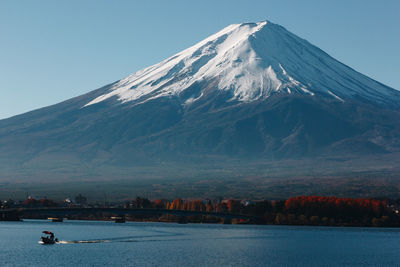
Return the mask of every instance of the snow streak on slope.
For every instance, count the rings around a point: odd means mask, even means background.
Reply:
[[[292,34],[279,25],[265,21],[256,23],[233,24],[195,45],[159,63],[131,75],[117,82],[107,93],[92,100],[86,106],[101,102],[115,96],[120,102],[136,101],[140,103],[159,97],[178,96],[186,89],[197,82],[217,81],[216,90],[229,91],[231,97],[225,101],[237,101],[248,102],[268,98],[272,93],[291,94],[297,93],[313,96],[317,93],[321,93],[338,101],[344,102],[346,98],[361,97],[383,103],[394,95],[393,90],[357,72],[335,60],[321,50],[302,39]],[[198,96],[194,96],[183,100],[185,104],[191,104],[204,95],[202,91]]]

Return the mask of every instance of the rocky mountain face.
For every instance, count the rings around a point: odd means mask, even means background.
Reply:
[[[128,177],[167,172],[173,174],[186,166],[196,174],[201,175],[195,166],[209,166],[216,174],[234,165],[245,174],[252,162],[297,162],[291,167],[301,166],[304,159],[319,169],[321,160],[334,159],[348,172],[352,172],[352,164],[342,165],[354,159],[364,161],[366,168],[377,158],[383,157],[392,159],[387,168],[397,165],[400,149],[400,92],[367,77],[334,59],[321,50],[278,25],[266,21],[231,25],[197,44],[161,62],[104,87],[64,102],[0,121],[0,176],[10,180],[16,177],[32,178],[66,176],[78,179],[92,179],[103,176]]]

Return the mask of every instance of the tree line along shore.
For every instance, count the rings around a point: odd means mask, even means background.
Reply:
[[[6,200],[1,202],[1,209],[23,208],[60,207],[70,208],[79,207],[110,207],[130,209],[153,209],[172,210],[193,211],[251,216],[252,220],[238,219],[229,220],[207,215],[185,216],[185,222],[194,223],[232,223],[236,224],[245,223],[259,224],[290,225],[335,226],[382,227],[400,227],[400,200],[387,199],[383,198],[376,199],[368,198],[347,198],[315,196],[298,196],[283,200],[266,200],[258,201],[229,199],[203,200],[179,199],[169,200],[163,199],[151,200],[139,197],[135,199],[116,203],[88,203],[84,196],[79,195],[73,200],[55,201],[47,198],[37,199],[31,197],[23,201]],[[172,214],[156,215],[143,214],[125,217],[127,221],[175,222],[181,222],[182,218]],[[108,220],[113,216],[104,212],[87,215],[74,215],[67,218],[69,219]],[[44,218],[31,218],[35,220]]]

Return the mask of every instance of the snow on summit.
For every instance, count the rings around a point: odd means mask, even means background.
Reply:
[[[255,23],[234,24],[227,27],[189,48],[159,63],[137,72],[119,81],[106,93],[94,99],[84,106],[92,105],[110,98],[115,97],[123,103],[131,101],[142,103],[156,98],[178,96],[195,83],[216,81],[215,90],[228,91],[231,97],[225,101],[234,101],[249,102],[267,98],[274,93],[287,94],[303,94],[312,97],[319,93],[342,103],[347,98],[361,97],[383,103],[393,96],[393,90],[357,72],[334,59],[321,50],[278,25],[265,21]],[[183,100],[183,104],[190,104],[203,97],[203,93]]]

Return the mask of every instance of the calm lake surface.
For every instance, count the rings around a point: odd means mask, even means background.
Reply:
[[[283,226],[223,225],[199,224],[135,223],[116,224],[112,222],[66,221],[59,223],[37,220],[26,220],[22,222],[0,222],[0,266],[102,266],[106,265],[117,266],[400,266],[400,229],[303,227]],[[39,245],[38,240],[43,230],[53,231],[62,243],[54,245]]]

